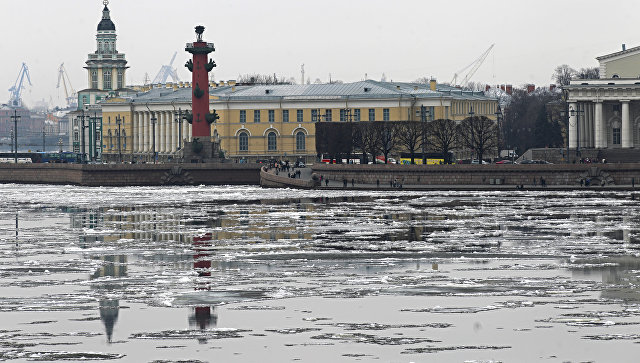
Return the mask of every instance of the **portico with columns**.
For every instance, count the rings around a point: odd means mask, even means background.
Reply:
[[[192,139],[191,125],[184,120],[180,123],[179,109],[184,116],[186,111],[190,111],[190,104],[186,102],[174,102],[175,110],[167,110],[167,103],[158,104],[143,102],[133,102],[129,99],[112,98],[103,104],[106,109],[104,120],[106,130],[110,130],[110,125],[115,125],[116,118],[120,118],[121,126],[126,135],[119,146],[113,133],[104,135],[104,157],[106,161],[118,161],[122,154],[122,161],[145,162],[152,162],[156,154],[159,161],[166,161],[174,159],[185,144]],[[144,96],[135,101],[144,101]],[[150,92],[156,96],[156,92]]]
[[[596,58],[600,63],[600,79],[574,79],[564,88],[567,93],[566,99],[569,105],[569,148],[577,150],[586,148],[603,149],[628,149],[640,147],[640,47],[628,49],[623,45],[622,51]]]

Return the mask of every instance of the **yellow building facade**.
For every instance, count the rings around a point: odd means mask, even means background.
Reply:
[[[221,118],[211,126],[212,140],[218,140],[226,157],[241,162],[252,162],[271,159],[302,160],[309,163],[316,161],[315,138],[315,123],[320,122],[404,121],[428,121],[444,118],[460,121],[472,115],[496,119],[497,100],[478,92],[464,91],[435,83],[425,84],[367,81],[344,84],[285,85],[237,85],[233,82],[212,85],[210,89],[210,106]],[[181,85],[169,84],[152,88],[124,98],[112,98],[102,102],[103,122],[102,127],[103,161],[118,161],[149,162],[155,160],[168,161],[178,158],[184,141],[191,141],[191,126],[179,117],[185,110],[190,110],[191,90],[189,83]]]

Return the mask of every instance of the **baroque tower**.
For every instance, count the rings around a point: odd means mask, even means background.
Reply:
[[[115,25],[110,17],[110,12],[108,8],[109,0],[103,0],[104,8],[102,12],[102,18],[97,28],[96,43],[96,52],[88,54],[88,59],[84,68],[88,70],[88,90],[92,91],[88,100],[86,94],[84,99],[79,101],[84,104],[94,104],[104,97],[112,93],[118,94],[117,90],[125,89],[126,79],[127,62],[124,54],[118,52],[116,40],[117,40]]]

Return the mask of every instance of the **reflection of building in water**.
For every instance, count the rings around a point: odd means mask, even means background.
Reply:
[[[128,207],[115,211],[111,209],[103,209],[95,211],[85,211],[72,215],[72,225],[77,228],[100,229],[108,230],[109,234],[99,235],[99,234],[83,236],[81,240],[88,242],[115,242],[121,239],[160,242],[175,242],[189,244],[193,242],[192,234],[194,230],[205,228],[211,230],[213,240],[236,240],[259,239],[272,241],[282,239],[312,239],[312,233],[305,233],[305,222],[302,218],[299,222],[300,229],[292,229],[290,224],[275,228],[262,218],[255,218],[265,216],[270,212],[265,210],[255,211],[240,211],[228,214],[222,211],[210,211],[205,215],[194,216],[178,213],[173,209],[138,209],[134,207]],[[301,204],[296,206],[299,211],[310,211],[313,206],[306,206]],[[251,228],[233,228],[239,226],[248,226]]]
[[[629,227],[635,223],[630,216],[623,216],[621,221],[600,215],[596,216],[587,216],[572,214],[569,220],[575,224],[579,224],[587,220],[592,220],[596,223],[592,230],[576,229],[570,229],[570,235],[573,236],[598,237],[605,237],[617,241],[621,241],[633,244],[640,243],[640,237],[638,233],[640,229],[633,229]]]
[[[636,272],[640,270],[640,258],[629,256],[621,256],[617,257],[612,257],[600,260],[588,260],[580,261],[580,263],[586,263],[588,267],[572,269],[572,278],[593,278],[595,276],[601,277],[603,283],[607,285],[601,292],[601,297],[607,299],[617,299],[629,302],[640,302],[640,289],[632,287],[635,286],[640,286],[640,275]],[[598,264],[608,264],[611,266],[598,266]],[[596,265],[593,267],[589,266]]]
[[[212,236],[211,232],[193,239],[193,245],[195,253],[193,257],[194,261],[193,266],[194,270],[198,273],[198,277],[211,277],[211,262],[210,251]],[[215,314],[215,307],[207,306],[196,306],[194,309],[194,314],[189,317],[189,326],[196,326],[201,330],[207,329],[211,326],[215,327],[217,323],[217,314]],[[209,282],[205,281],[201,281],[195,286],[196,290],[209,290]],[[200,343],[205,343],[206,341],[200,339]]]
[[[101,256],[102,266],[96,270],[94,274],[89,278],[92,280],[104,277],[124,277],[127,273],[127,255],[109,255],[107,256]],[[119,300],[106,298],[101,298],[99,305],[100,316],[105,326],[108,343],[112,341],[113,332],[116,321],[117,322],[119,311]],[[100,285],[95,285],[96,288],[106,290],[105,293],[120,287],[118,285],[108,282]]]
[[[72,228],[83,228],[96,229],[102,225],[102,215],[101,210],[70,210],[70,220]]]

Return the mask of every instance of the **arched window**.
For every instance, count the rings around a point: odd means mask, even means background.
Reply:
[[[238,137],[239,149],[239,151],[248,151],[248,134],[245,132],[241,132]]]
[[[122,140],[122,148],[125,149],[126,149],[127,145],[127,141],[126,132],[125,130],[122,130],[122,136],[121,134]]]
[[[303,131],[300,131],[296,133],[296,150],[305,150],[306,148],[306,144],[305,135]]]
[[[274,132],[269,132],[267,136],[268,146],[268,151],[276,151],[277,149],[276,133]]]
[[[109,147],[111,149],[113,149],[113,139],[112,130],[108,130]]]

